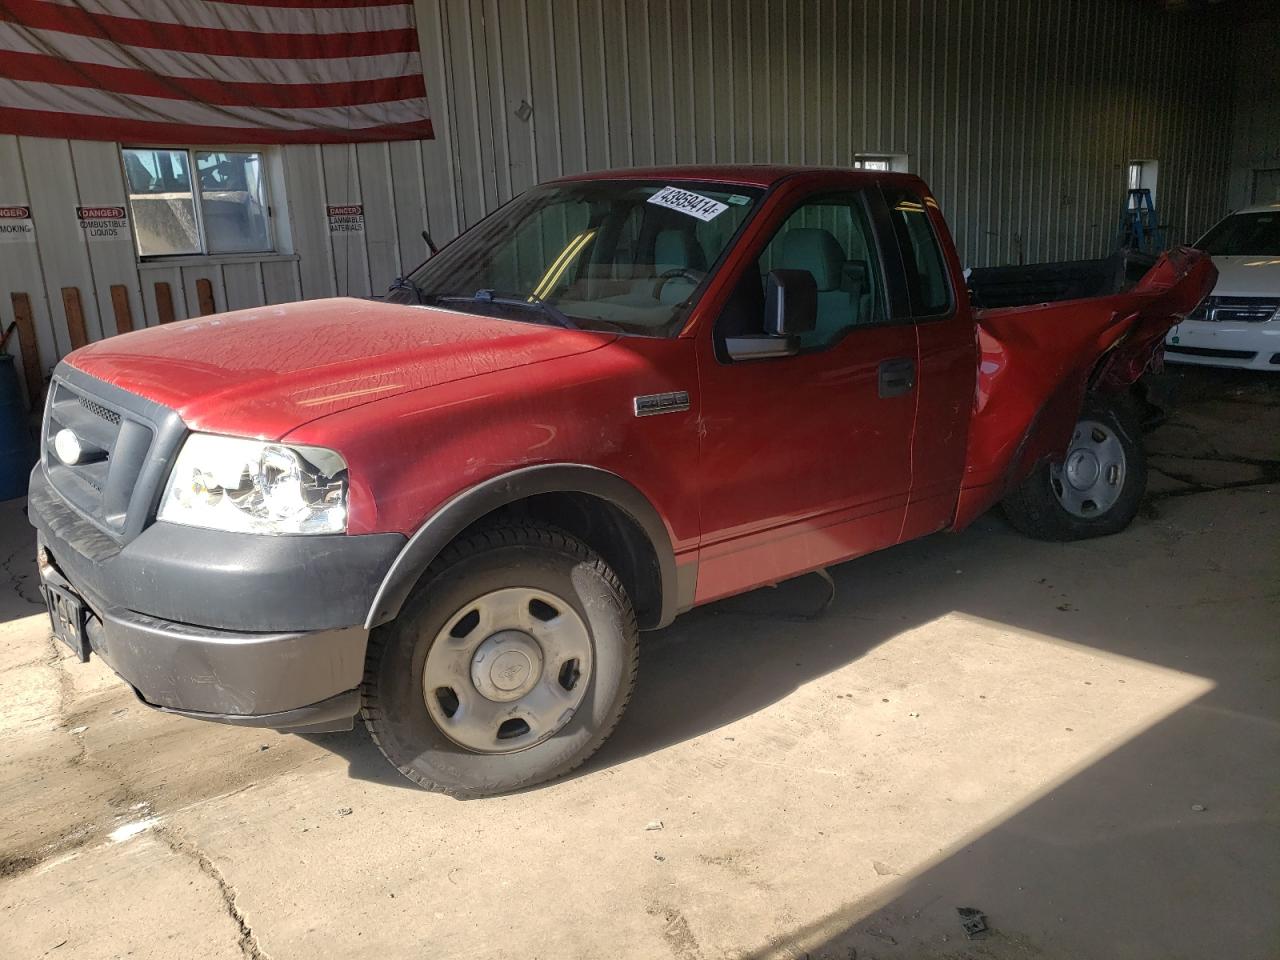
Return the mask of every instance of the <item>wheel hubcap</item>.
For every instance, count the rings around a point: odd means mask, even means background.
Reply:
[[[427,655],[423,673],[423,697],[429,712],[440,729],[457,745],[478,753],[507,753],[526,749],[552,736],[571,719],[584,698],[592,664],[592,643],[584,621],[567,601],[546,591],[520,587],[502,589],[485,594],[457,610],[437,635]]]
[[[1107,512],[1117,501],[1123,488],[1126,474],[1126,459],[1122,443],[1110,426],[1093,420],[1083,420],[1077,424],[1071,444],[1063,463],[1052,466],[1050,473],[1050,484],[1059,501],[1068,512],[1082,518],[1096,517]]]
[[[492,635],[483,640],[472,657],[471,678],[474,686],[484,697],[496,702],[507,702],[520,699],[533,688],[542,672],[542,654],[537,642],[529,635],[517,630],[505,630]]]

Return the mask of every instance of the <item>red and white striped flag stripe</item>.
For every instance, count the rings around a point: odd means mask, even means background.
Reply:
[[[0,133],[66,138],[147,141],[178,140],[194,144],[339,142],[431,138],[432,131],[411,0],[0,0]]]

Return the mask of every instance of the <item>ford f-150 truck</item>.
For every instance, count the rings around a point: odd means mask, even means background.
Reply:
[[[55,633],[85,659],[96,653],[152,707],[193,717],[293,731],[348,730],[357,712],[388,759],[418,785],[466,797],[506,791],[551,779],[581,764],[614,730],[635,683],[642,631],[666,626],[683,610],[942,530],[960,530],[998,502],[1019,530],[1065,540],[1118,532],[1133,519],[1146,479],[1132,385],[1153,360],[1168,329],[1197,306],[1215,282],[1211,259],[1189,248],[1168,253],[1135,283],[1098,281],[1087,298],[976,310],[938,205],[920,179],[902,174],[768,167],[701,167],[596,173],[546,183],[518,197],[447,245],[377,302],[343,298],[237,311],[129,333],[76,350],[55,369],[44,416],[41,459],[31,478],[28,513],[38,532],[38,563]]]

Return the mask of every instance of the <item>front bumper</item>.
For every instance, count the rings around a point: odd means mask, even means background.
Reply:
[[[1172,362],[1280,372],[1280,322],[1268,321],[1259,323],[1225,322],[1187,320],[1172,329],[1166,337],[1165,348],[1165,360]]]
[[[100,532],[52,489],[40,465],[32,476],[27,510],[38,533],[42,581],[75,593],[87,607],[85,634],[90,648],[135,690],[142,702],[162,710],[210,720],[280,729],[317,731],[349,728],[357,707],[368,633],[363,624],[379,584],[405,541],[399,534],[279,537],[221,532],[155,522],[122,546]]]

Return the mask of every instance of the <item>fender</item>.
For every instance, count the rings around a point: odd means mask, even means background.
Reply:
[[[422,524],[396,557],[376,593],[364,626],[369,630],[395,618],[421,576],[442,550],[466,527],[495,510],[531,496],[548,493],[580,493],[592,495],[624,511],[643,531],[657,555],[662,592],[662,607],[659,622],[648,626],[667,626],[681,608],[681,577],[678,573],[670,535],[658,511],[632,483],[611,472],[583,464],[561,463],[526,467],[489,479],[452,497]],[[684,592],[692,595],[691,585],[686,584]]]

